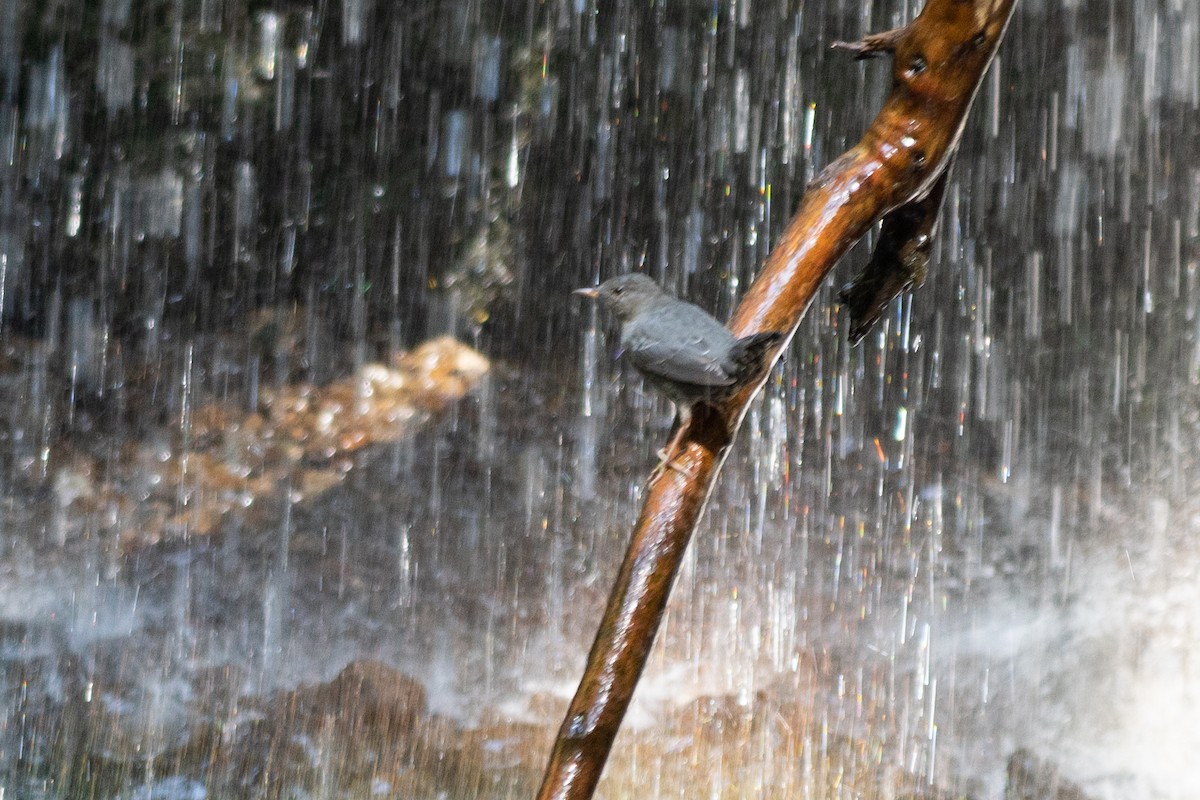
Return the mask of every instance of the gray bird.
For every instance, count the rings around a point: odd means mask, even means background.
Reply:
[[[574,293],[596,299],[621,322],[621,350],[646,380],[675,404],[677,412],[675,435],[659,454],[662,459],[656,474],[665,466],[671,466],[680,433],[690,420],[692,407],[697,402],[713,402],[728,396],[754,375],[768,350],[784,337],[780,332],[758,333],[738,339],[716,319],[698,306],[675,298],[644,274],[632,273],[613,278],[594,288],[579,289]]]

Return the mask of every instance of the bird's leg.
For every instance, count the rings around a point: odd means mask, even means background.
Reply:
[[[662,462],[667,460],[667,455],[676,443],[683,424],[680,411],[676,407],[676,412],[673,417],[673,421],[669,433],[667,445],[659,449],[656,454]]]
[[[691,419],[691,410],[689,405],[678,405],[672,434],[666,446],[657,452],[660,461],[650,476],[651,484],[664,474],[667,468],[673,469],[686,476],[690,475],[689,471],[684,467],[675,463],[674,459],[677,453],[683,433]]]

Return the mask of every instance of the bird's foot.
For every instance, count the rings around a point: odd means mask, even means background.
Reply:
[[[662,448],[657,453],[660,460],[658,464],[652,472],[649,479],[649,483],[653,484],[664,475],[668,469],[678,472],[686,478],[692,478],[694,473],[685,466],[676,463],[675,456],[670,453],[667,448]]]
[[[652,485],[664,475],[669,468],[678,472],[686,478],[694,477],[692,471],[674,461],[684,449],[682,445],[684,434],[691,420],[690,405],[683,405],[679,407],[671,436],[666,446],[658,451],[659,463],[650,475],[649,485]]]

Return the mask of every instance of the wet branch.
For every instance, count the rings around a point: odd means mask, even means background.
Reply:
[[[884,236],[857,293],[849,288],[850,297],[861,297],[855,319],[864,320],[919,277],[912,267],[923,266],[940,202],[941,180],[953,159],[971,103],[1004,33],[1016,0],[929,0],[920,15],[906,27],[843,47],[863,57],[886,51],[894,55],[892,92],[860,143],[829,165],[807,190],[798,209],[728,325],[738,337],[765,331],[794,333],[819,286],[838,259],[877,221],[884,219]],[[651,649],[674,578],[724,458],[750,402],[770,371],[765,369],[757,378],[717,409],[698,404],[683,436],[676,461],[684,470],[667,470],[659,480],[652,482],[589,657],[583,678],[558,734],[538,799],[575,800],[591,797]],[[783,345],[768,360],[773,365]]]

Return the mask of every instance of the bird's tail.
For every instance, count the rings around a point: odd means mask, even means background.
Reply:
[[[730,353],[730,357],[735,369],[736,383],[741,384],[753,377],[758,371],[762,365],[763,359],[770,350],[785,338],[783,333],[776,331],[771,331],[749,335],[736,341]]]

